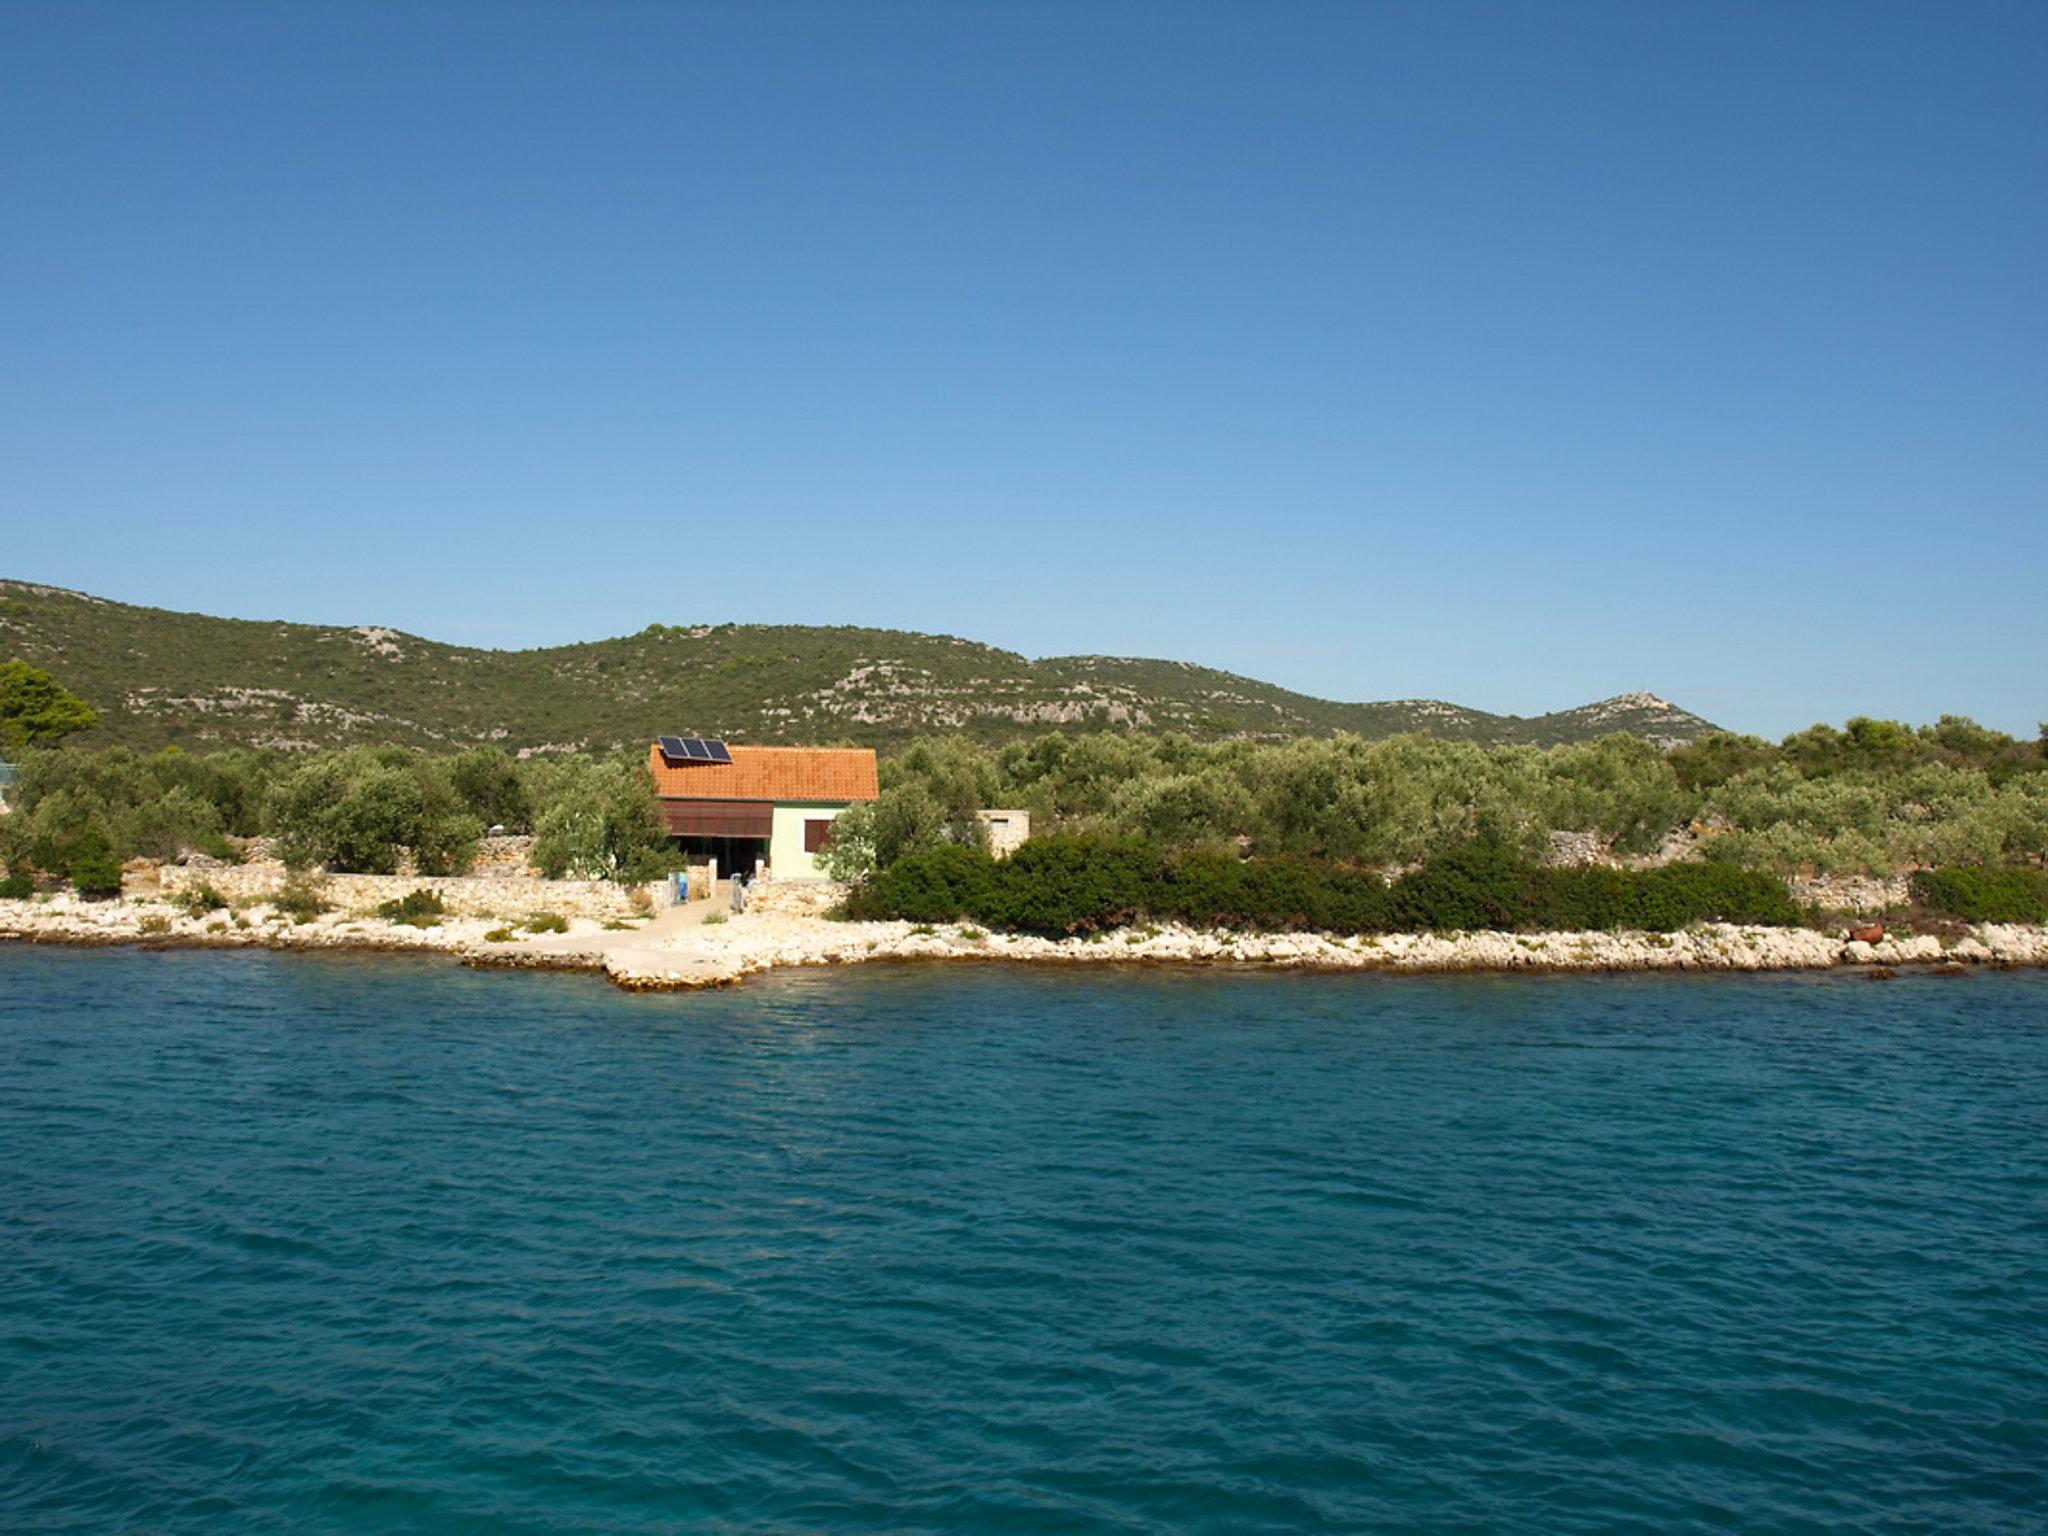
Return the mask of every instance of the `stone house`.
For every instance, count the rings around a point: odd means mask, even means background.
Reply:
[[[820,878],[815,857],[828,839],[832,821],[849,806],[879,798],[876,754],[872,748],[747,747],[699,738],[664,737],[649,747],[649,764],[669,834],[687,854],[716,860],[719,875],[763,869],[777,881]]]
[[[997,858],[1007,857],[1030,838],[1030,812],[1020,809],[987,809],[976,812],[977,816],[987,830],[989,851]]]

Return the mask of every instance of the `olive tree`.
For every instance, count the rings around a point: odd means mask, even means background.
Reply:
[[[618,760],[601,762],[579,759],[551,765],[540,787],[534,825],[533,863],[548,877],[637,881],[655,878],[675,865],[651,776],[643,764]]]

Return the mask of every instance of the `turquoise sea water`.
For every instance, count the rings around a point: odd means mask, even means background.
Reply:
[[[361,1532],[2038,1532],[2048,1525],[2048,978],[1399,979],[905,967],[785,975],[720,994],[632,998],[589,979],[469,972],[436,961],[0,948],[0,1531]]]

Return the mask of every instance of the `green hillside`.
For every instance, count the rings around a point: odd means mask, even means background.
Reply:
[[[126,605],[47,586],[0,579],[0,655],[46,667],[101,711],[102,726],[81,744],[331,746],[373,742],[453,749],[494,741],[514,750],[600,750],[641,744],[662,730],[721,736],[741,742],[855,741],[887,748],[924,733],[955,731],[985,740],[1100,727],[1185,732],[1198,737],[1324,735],[1343,730],[1377,738],[1412,729],[1472,741],[1553,744],[1629,730],[1671,744],[1714,729],[1697,716],[1643,693],[1532,718],[1493,715],[1435,701],[1332,703],[1220,671],[1167,661],[1092,656],[1037,660],[952,637],[867,628],[735,625],[650,628],[632,636],[526,651],[471,650],[376,627],[345,628],[220,618]]]

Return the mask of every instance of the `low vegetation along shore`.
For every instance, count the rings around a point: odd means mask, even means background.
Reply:
[[[1742,971],[1860,967],[1879,975],[1892,968],[2048,964],[2048,925],[1962,921],[1921,912],[1904,928],[1885,927],[1881,938],[1865,920],[1821,926],[1697,920],[1671,930],[1271,931],[1182,920],[1109,921],[1074,934],[991,930],[974,922],[844,917],[849,890],[835,884],[764,885],[752,910],[734,915],[709,900],[661,909],[646,888],[488,876],[424,881],[405,875],[309,881],[273,863],[226,872],[177,866],[130,872],[120,899],[89,900],[65,891],[0,901],[0,939],[55,943],[437,953],[482,966],[592,972],[636,991],[720,986],[776,968],[886,961],[1019,961],[1068,964],[1214,964],[1267,969],[1415,973],[1470,971]]]
[[[766,968],[883,959],[1204,962],[1353,970],[1684,969],[2040,963],[2048,952],[2048,753],[1955,716],[1927,728],[1863,719],[1770,742],[1716,733],[1669,750],[1628,734],[1541,749],[1402,737],[1219,741],[1109,731],[981,745],[957,736],[923,740],[882,762],[882,798],[841,814],[820,859],[837,884],[764,886],[752,911],[731,917],[712,902],[671,909],[659,894],[679,862],[639,758],[406,750],[149,752],[95,746],[95,711],[47,674],[15,662],[0,666],[0,748],[20,764],[0,826],[0,935],[27,940],[444,951],[481,964],[597,970],[628,986],[717,985]],[[1028,809],[1037,835],[1007,860],[990,856],[979,808]]]

